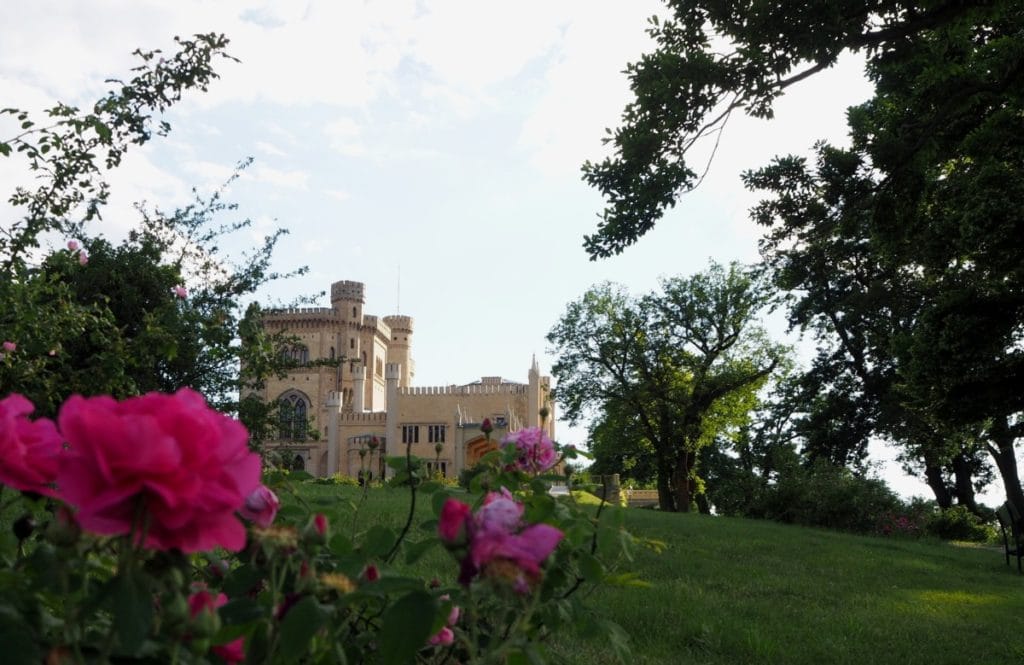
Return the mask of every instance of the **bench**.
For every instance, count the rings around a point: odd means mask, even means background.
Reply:
[[[1014,555],[1017,559],[1018,572],[1022,572],[1022,558],[1024,558],[1024,534],[1022,534],[1022,521],[1018,511],[1009,503],[1005,503],[996,511],[1003,537],[1006,565],[1010,565],[1010,557]]]

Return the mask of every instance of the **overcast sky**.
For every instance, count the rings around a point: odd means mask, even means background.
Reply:
[[[91,230],[117,239],[138,219],[130,204],[141,199],[168,209],[187,204],[192,186],[208,194],[230,175],[234,165],[250,155],[256,161],[227,194],[255,229],[238,246],[250,246],[279,225],[292,233],[278,245],[277,269],[308,265],[310,273],[263,293],[265,302],[323,291],[342,278],[366,283],[367,313],[413,315],[417,385],[465,383],[490,374],[524,382],[533,353],[547,374],[554,356],[543,339],[569,302],[603,279],[623,283],[637,294],[654,289],[660,276],[694,273],[714,261],[755,261],[760,230],[746,216],[757,195],[743,190],[738,173],[766,164],[774,154],[807,153],[818,138],[844,143],[846,107],[870,96],[859,59],[851,58],[806,81],[778,102],[772,122],[734,117],[724,135],[711,171],[699,191],[683,198],[654,231],[619,257],[591,263],[581,248],[583,235],[594,231],[602,200],[579,177],[582,162],[602,157],[604,128],[615,126],[630,93],[622,69],[651,47],[646,18],[664,11],[659,2],[590,0],[487,2],[466,0],[269,2],[174,0],[46,0],[6,3],[0,29],[0,105],[38,110],[59,101],[87,106],[109,88],[104,79],[129,76],[135,48],[174,50],[172,36],[214,31],[232,39],[227,51],[242,62],[220,61],[210,92],[192,94],[168,116],[173,133],[131,153],[111,180],[114,197],[102,223]],[[0,184],[5,195],[30,177],[20,162],[0,160]],[[891,468],[884,474],[903,493],[926,491]],[[561,441],[582,443],[586,431],[560,424]]]

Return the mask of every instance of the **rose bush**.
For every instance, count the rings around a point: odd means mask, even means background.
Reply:
[[[542,470],[576,454],[528,431],[519,441],[536,442],[523,465],[524,446],[507,444],[486,455],[473,474],[470,493],[427,480],[425,463],[409,454],[386,458],[393,477],[408,486],[411,506],[400,531],[377,524],[358,529],[359,504],[323,511],[309,507],[288,472],[271,470],[261,475],[260,459],[246,449],[246,431],[235,421],[211,409],[199,394],[184,389],[172,395],[153,393],[120,401],[107,397],[72,397],[62,406],[57,422],[30,418],[31,403],[15,395],[0,401],[0,480],[26,494],[7,498],[4,514],[26,513],[14,523],[15,547],[0,550],[8,574],[0,574],[0,637],[4,642],[5,663],[212,663],[345,662],[355,663],[544,662],[551,636],[577,625],[612,638],[613,647],[623,649],[622,631],[598,617],[574,592],[585,582],[636,583],[630,575],[610,574],[616,561],[629,553],[633,540],[618,523],[619,511],[605,507],[592,516],[569,500],[555,500]],[[419,558],[441,544],[455,557],[448,576],[428,580],[412,572]],[[436,520],[412,529],[418,496],[428,495]],[[598,541],[611,546],[598,553]],[[549,465],[548,448],[557,456]]]

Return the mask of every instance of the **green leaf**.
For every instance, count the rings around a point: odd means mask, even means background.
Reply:
[[[599,582],[604,576],[604,567],[600,561],[588,552],[579,552],[578,563],[581,576],[588,582]]]
[[[150,630],[153,615],[152,600],[145,586],[145,579],[139,574],[130,570],[117,575],[110,581],[110,599],[115,631],[119,646],[118,651],[124,654],[134,654],[138,652]]]
[[[30,627],[20,616],[16,610],[5,605],[0,608],[0,644],[3,650],[3,662],[12,665],[37,665],[44,660]]]
[[[280,648],[276,656],[282,662],[290,662],[305,655],[309,643],[313,636],[327,620],[327,616],[314,597],[306,597],[291,608],[286,615],[281,625],[280,632]]]
[[[405,545],[406,555],[406,564],[411,565],[417,562],[421,557],[440,542],[435,538],[429,538],[425,540],[415,543],[407,541]]]
[[[382,617],[382,626],[378,643],[380,647],[380,662],[384,665],[404,665],[413,662],[416,654],[428,641],[437,611],[437,606],[432,596],[424,591],[416,591],[400,598],[397,602],[386,610]]]
[[[440,491],[433,494],[431,498],[431,503],[434,514],[439,516],[446,500],[452,496],[449,492]]]
[[[339,557],[350,554],[353,550],[353,546],[351,540],[343,534],[336,534],[329,540],[329,548],[332,554]]]
[[[225,625],[243,624],[260,619],[266,614],[265,608],[261,605],[254,601],[245,597],[235,598],[217,610],[222,620]]]
[[[223,587],[225,594],[232,598],[243,596],[253,589],[262,578],[258,570],[249,565],[245,565],[235,569],[230,572],[225,580]]]
[[[362,549],[364,554],[370,558],[381,557],[388,553],[394,545],[396,537],[393,531],[381,525],[375,525],[367,532]]]
[[[4,156],[10,156],[11,148],[9,144],[4,142],[0,142],[0,153]]]

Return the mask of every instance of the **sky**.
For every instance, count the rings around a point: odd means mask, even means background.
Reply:
[[[544,338],[569,303],[601,280],[622,283],[637,295],[655,289],[660,277],[693,274],[714,261],[756,262],[760,230],[746,214],[759,196],[743,189],[738,175],[781,154],[808,154],[816,139],[845,143],[845,108],[871,96],[860,59],[850,56],[791,90],[777,103],[772,121],[732,117],[701,189],[685,196],[654,230],[618,257],[591,262],[582,248],[583,235],[594,232],[603,200],[581,180],[581,164],[606,156],[605,128],[615,127],[631,93],[622,69],[652,47],[646,19],[666,11],[660,2],[589,0],[494,2],[463,0],[323,0],[264,2],[245,0],[41,0],[7,3],[0,27],[0,105],[38,111],[60,101],[87,107],[111,87],[106,78],[129,77],[135,48],[174,51],[173,37],[218,31],[232,40],[226,51],[241,62],[216,62],[219,77],[206,93],[190,93],[167,117],[172,133],[131,152],[109,179],[113,194],[103,221],[90,230],[116,240],[137,222],[136,201],[171,210],[190,202],[192,188],[209,195],[249,156],[255,160],[225,194],[239,209],[222,221],[250,218],[254,227],[237,239],[236,254],[280,226],[289,230],[275,254],[276,270],[308,266],[308,275],[273,285],[259,296],[269,305],[328,290],[334,280],[365,282],[367,314],[408,314],[416,319],[413,340],[417,385],[461,384],[495,375],[524,383],[533,355],[548,374],[556,356]],[[32,178],[21,162],[0,159],[0,190],[5,194]],[[928,492],[889,463],[882,474],[903,495]],[[558,424],[561,442],[584,444],[585,427]],[[782,340],[786,328],[778,317],[766,324]],[[879,443],[873,450],[881,461],[894,455]],[[0,137],[9,138],[12,127],[0,124]]]

